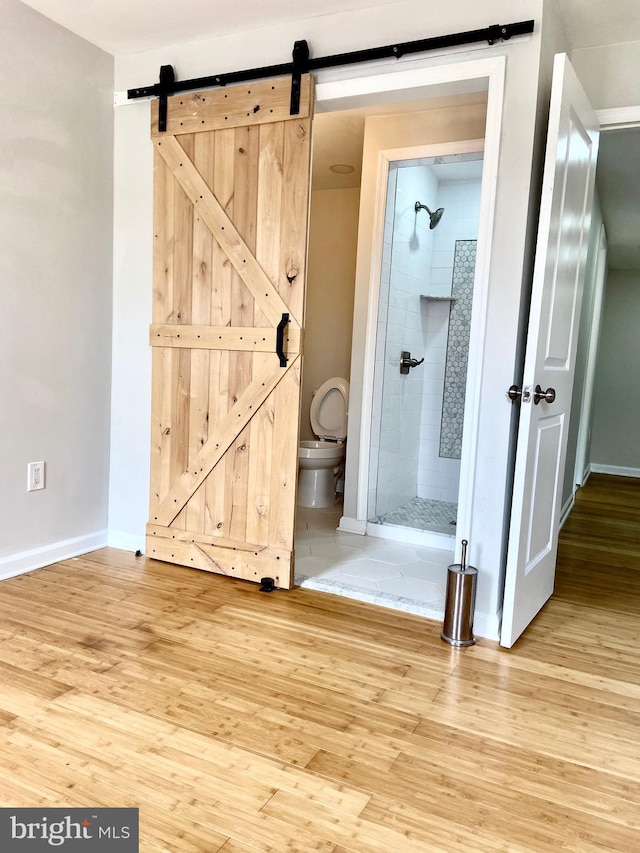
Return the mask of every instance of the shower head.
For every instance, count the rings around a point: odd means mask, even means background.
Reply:
[[[444,208],[438,208],[436,211],[432,212],[426,205],[422,204],[417,200],[415,203],[415,209],[416,213],[422,209],[426,210],[429,215],[430,219],[430,229],[434,229],[440,221],[444,212]]]

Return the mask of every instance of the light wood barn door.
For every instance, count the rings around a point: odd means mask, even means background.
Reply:
[[[293,549],[300,398],[301,350],[304,307],[313,80],[308,76],[303,77],[299,115],[289,116],[291,79],[265,81],[168,98],[167,132],[158,132],[158,101],[152,104],[152,137],[155,148],[153,323],[149,332],[153,355],[150,515],[146,543],[147,555],[161,560],[254,581],[270,576],[278,587],[289,588],[293,582]],[[285,360],[276,353],[279,325]]]

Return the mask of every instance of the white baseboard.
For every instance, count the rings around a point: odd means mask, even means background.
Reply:
[[[572,493],[562,507],[561,512],[559,524],[559,529],[562,529],[567,520],[569,515],[575,504],[575,493]]]
[[[380,538],[390,541],[394,541],[423,546],[450,552],[452,560],[455,547],[455,537],[451,535],[416,529],[371,523],[366,524],[366,534],[375,538]]]
[[[59,561],[72,558],[107,546],[107,529],[89,534],[61,541],[37,548],[0,558],[0,580],[2,580],[35,570]]]
[[[139,550],[144,554],[145,544],[145,538],[144,534],[138,535],[115,530],[108,530],[108,546],[118,549],[128,551],[135,552]]]
[[[475,636],[495,641],[499,641],[500,637],[500,628],[501,614],[497,614],[491,615],[476,611],[474,614],[473,628],[473,632]]]
[[[640,478],[640,468],[635,468],[619,466],[602,465],[597,463],[590,463],[590,472],[595,473],[600,473],[618,476],[636,478]]]
[[[367,523],[351,517],[342,516],[338,528],[339,531],[349,533],[360,535],[365,535],[366,531]]]

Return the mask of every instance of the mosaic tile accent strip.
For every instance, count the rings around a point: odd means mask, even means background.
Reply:
[[[457,517],[457,504],[448,502],[420,498],[416,497],[407,503],[383,515],[369,520],[377,523],[395,525],[445,534],[454,534]]]
[[[477,240],[456,240],[452,284],[452,301],[450,310],[446,358],[439,455],[442,457],[460,459],[461,453],[470,330]]]

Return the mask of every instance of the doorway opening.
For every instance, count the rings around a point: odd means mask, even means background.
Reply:
[[[377,320],[384,203],[379,188],[386,189],[388,162],[470,154],[482,172],[473,315],[465,406],[468,425],[477,419],[486,323],[504,78],[504,57],[435,69],[414,69],[364,80],[318,83],[314,126],[313,173],[300,438],[310,440],[309,410],[314,391],[330,378],[340,375],[350,383],[344,502],[329,508],[298,507],[296,531],[296,583],[439,618],[445,601],[442,579],[454,557],[455,536],[367,522],[368,488]],[[467,529],[472,512],[477,435],[465,425],[461,456],[467,459],[470,472],[459,492],[458,531]],[[347,154],[325,153],[320,137],[342,140],[347,128]],[[316,180],[319,170],[337,180],[349,183],[327,184]],[[430,198],[417,196],[410,203],[422,202],[434,213],[438,210]],[[434,230],[444,228],[446,212]],[[413,211],[427,220],[426,210]]]

